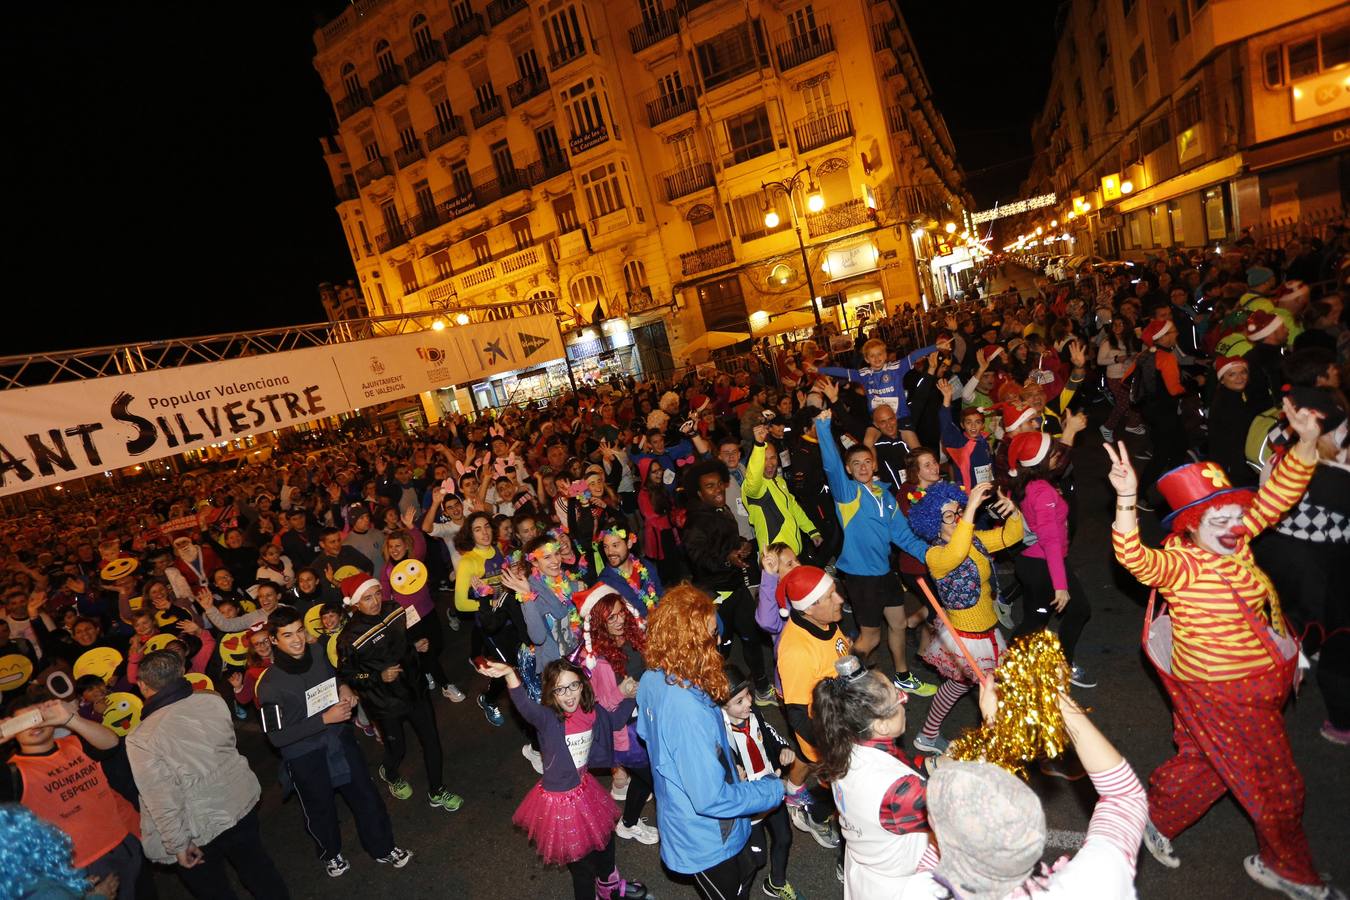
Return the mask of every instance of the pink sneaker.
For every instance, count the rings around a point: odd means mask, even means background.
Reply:
[[[1327,740],[1333,743],[1344,746],[1350,746],[1350,729],[1338,729],[1332,724],[1330,720],[1326,720],[1322,725],[1320,731],[1321,736]]]

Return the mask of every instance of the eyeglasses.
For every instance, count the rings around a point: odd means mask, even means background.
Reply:
[[[552,694],[557,697],[561,697],[570,694],[578,692],[582,689],[583,684],[579,679],[569,684],[556,687],[552,690]]]
[[[626,616],[626,611],[620,608],[610,613],[606,616],[606,620],[612,622],[625,620]]]
[[[954,524],[960,519],[964,511],[964,507],[953,510],[944,510],[942,513],[942,522],[945,524]]]

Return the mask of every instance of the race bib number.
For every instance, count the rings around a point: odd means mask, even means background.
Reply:
[[[993,481],[993,476],[992,465],[974,466],[973,472],[974,482],[978,484],[988,483]]]
[[[591,731],[566,735],[566,741],[567,747],[575,766],[579,770],[586,768],[588,762],[590,750],[593,742],[593,735]]]
[[[421,617],[414,606],[408,606],[405,610],[405,628],[410,629],[421,621]]]
[[[664,471],[662,478],[664,484],[669,485],[674,483],[675,479],[675,475],[674,471],[668,469]]]
[[[334,677],[310,688],[305,692],[306,710],[306,718],[319,714],[334,705],[339,701],[336,677]]]
[[[737,516],[743,518],[748,518],[748,511],[741,498],[737,497],[735,503],[736,508],[735,511]]]
[[[787,469],[790,465],[791,456],[789,451],[785,449],[779,452],[779,462],[780,468]]]
[[[840,439],[841,443],[846,450],[850,449],[858,443],[848,434],[841,434]]]
[[[874,398],[873,410],[879,405],[884,405],[888,406],[899,416],[899,398],[895,396],[880,396]]]

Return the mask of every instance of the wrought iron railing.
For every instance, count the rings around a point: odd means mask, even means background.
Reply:
[[[405,58],[404,67],[410,80],[437,62],[444,60],[445,56],[444,50],[440,41],[435,39],[428,39],[426,43],[418,45],[416,50]]]
[[[354,92],[350,92],[344,97],[337,101],[336,110],[339,121],[345,120],[364,108],[370,106],[371,102],[369,94],[363,87]]]
[[[498,94],[491,94],[486,104],[474,107],[471,111],[471,117],[475,128],[481,128],[488,123],[503,116],[505,111]]]
[[[469,18],[446,31],[443,36],[447,54],[451,54],[469,43],[476,38],[485,34],[486,30],[484,24],[482,14],[474,13]]]
[[[405,83],[405,79],[402,67],[395,64],[388,69],[380,72],[370,83],[369,90],[372,100],[376,100]]]
[[[509,103],[513,107],[517,106],[529,99],[542,93],[549,88],[549,79],[544,71],[533,72],[507,86],[507,91]]]
[[[734,252],[730,241],[725,241],[689,252],[681,254],[682,273],[687,276],[711,269],[731,264],[735,262]]]
[[[642,23],[629,29],[630,46],[633,53],[638,53],[660,41],[677,33],[678,29],[678,16],[674,10],[662,10],[654,18],[646,19]]]
[[[382,156],[358,168],[355,174],[360,187],[365,187],[377,179],[391,174],[387,162]]]
[[[425,141],[428,151],[437,148],[457,137],[465,137],[467,133],[462,118],[456,115],[436,125],[425,133]]]
[[[835,44],[830,24],[820,24],[815,28],[807,32],[793,33],[787,29],[779,32],[775,48],[779,71],[787,71],[834,50]]]
[[[525,0],[492,0],[486,7],[487,16],[491,25],[495,26],[505,21],[516,13],[526,9],[528,5]]]
[[[793,131],[799,153],[805,153],[853,135],[854,131],[850,110],[846,104],[838,104],[824,114],[800,120],[793,125]]]
[[[703,189],[712,187],[714,183],[714,175],[711,163],[699,162],[688,167],[675,170],[658,177],[665,188],[665,199],[669,202]]]
[[[870,223],[873,219],[873,213],[862,199],[855,198],[828,208],[819,213],[809,213],[806,217],[809,235],[815,237],[836,232],[848,228]]]
[[[411,145],[407,146],[402,146],[395,150],[394,159],[396,167],[401,169],[425,157],[425,152],[420,141],[413,141]]]
[[[657,92],[645,103],[649,125],[653,127],[695,109],[697,104],[696,92],[690,87],[682,86],[673,91]]]

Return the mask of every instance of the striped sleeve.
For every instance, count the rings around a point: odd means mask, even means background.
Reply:
[[[1316,466],[1305,464],[1291,452],[1286,452],[1281,457],[1266,482],[1258,491],[1243,521],[1252,538],[1281,518],[1296,505],[1305,492]]]
[[[1115,766],[1103,772],[1091,773],[1090,777],[1099,796],[1089,824],[1084,846],[1106,844],[1123,855],[1132,874],[1135,869],[1141,841],[1148,815],[1148,804],[1145,789],[1127,762],[1123,760]]]
[[[1179,554],[1171,553],[1166,550],[1155,550],[1144,546],[1140,540],[1137,528],[1125,533],[1118,532],[1113,528],[1111,532],[1114,555],[1118,562],[1124,567],[1141,583],[1147,586],[1174,588],[1180,586],[1188,571],[1183,558]]]
[[[916,868],[916,872],[924,872],[936,870],[940,860],[938,851],[935,845],[930,840]]]

